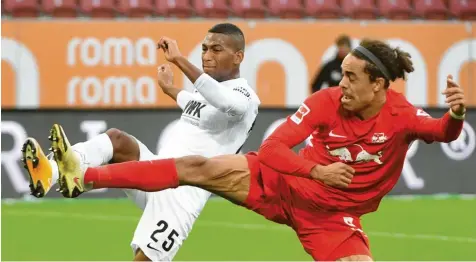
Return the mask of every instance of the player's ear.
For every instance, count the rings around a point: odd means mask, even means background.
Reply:
[[[238,65],[242,63],[240,62],[242,62],[244,58],[244,54],[243,50],[241,50],[237,51],[234,55],[234,61],[233,61],[235,65]]]
[[[378,77],[374,83],[373,90],[375,92],[377,92],[384,89],[385,83],[385,79],[380,77],[379,78]]]

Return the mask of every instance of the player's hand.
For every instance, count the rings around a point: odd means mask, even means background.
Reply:
[[[465,98],[463,89],[453,80],[453,76],[448,74],[447,79],[447,88],[441,93],[446,96],[446,100],[445,101],[451,109],[453,113],[457,114],[458,115],[463,115],[465,112]]]
[[[177,59],[178,58],[182,56],[178,47],[177,41],[167,37],[163,37],[159,40],[157,48],[163,50],[164,52],[165,57],[167,61],[174,63]]]
[[[163,90],[168,88],[173,87],[173,72],[169,64],[163,64],[158,67],[157,70],[158,83],[159,85]]]
[[[352,167],[340,162],[336,162],[326,166],[316,165],[311,171],[311,177],[316,180],[318,180],[330,186],[340,188],[347,188],[351,182],[355,171]]]

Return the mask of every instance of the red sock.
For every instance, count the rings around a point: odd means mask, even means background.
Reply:
[[[94,168],[87,168],[84,178],[84,184],[92,183],[94,189],[105,188],[123,188],[136,189],[151,192],[171,188],[175,188],[179,186],[179,181],[176,167],[174,159],[164,159],[160,160],[123,162],[125,163],[112,164]]]

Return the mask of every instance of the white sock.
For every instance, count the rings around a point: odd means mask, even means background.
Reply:
[[[107,134],[103,133],[85,142],[78,143],[72,146],[73,150],[77,152],[81,155],[81,159],[86,166],[90,167],[95,167],[103,165],[108,163],[112,159],[113,155],[113,146],[111,140]]]
[[[72,146],[73,150],[77,152],[82,163],[88,167],[95,167],[100,166],[108,163],[112,159],[113,153],[113,146],[108,135],[103,133],[85,142],[78,143]],[[54,160],[52,154],[48,155],[50,163],[52,167],[52,186],[56,184],[59,177],[58,165]]]
[[[52,177],[51,186],[54,186],[56,184],[59,177],[58,165],[57,164],[54,160],[53,155],[52,153],[47,156],[51,165],[52,169]]]

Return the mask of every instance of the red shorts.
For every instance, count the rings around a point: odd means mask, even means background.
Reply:
[[[246,155],[251,179],[249,195],[244,206],[272,221],[292,227],[295,231],[305,250],[316,260],[334,260],[353,255],[366,255],[371,256],[368,239],[362,230],[359,217],[348,213],[327,211],[319,208],[309,199],[303,198],[296,186],[290,186],[289,180],[297,178],[281,174],[259,163],[256,153],[252,152]]]

